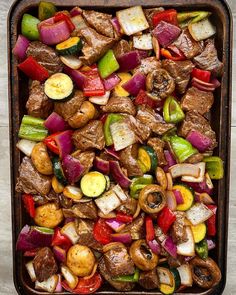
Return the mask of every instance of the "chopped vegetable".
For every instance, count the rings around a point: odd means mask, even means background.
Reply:
[[[106,146],[109,146],[113,144],[113,140],[110,128],[113,123],[118,122],[123,120],[123,116],[119,114],[108,114],[108,117],[107,115],[106,120],[104,126],[104,134],[105,138]]]
[[[153,49],[152,38],[151,34],[150,33],[148,34],[143,34],[140,36],[134,36],[133,39],[133,47],[137,49],[144,50],[151,50]]]
[[[101,195],[106,189],[106,184],[107,182],[105,177],[102,173],[95,171],[91,171],[83,176],[80,183],[80,187],[84,195],[85,195],[88,197],[97,197]]]
[[[166,234],[170,228],[173,223],[174,223],[176,219],[176,215],[167,207],[165,207],[160,213],[158,216],[157,221],[158,226],[160,227],[164,234]]]
[[[161,56],[166,58],[167,59],[175,61],[181,61],[186,60],[186,58],[182,52],[175,47],[175,51],[171,50],[172,49],[174,48],[169,46],[168,45],[168,49],[162,48],[161,48],[160,52]]]
[[[73,83],[70,77],[67,75],[63,73],[57,73],[55,74],[54,74],[47,79],[44,85],[44,91],[46,95],[50,98],[54,100],[58,100],[59,101],[69,97],[72,94],[73,90]]]
[[[202,70],[197,68],[194,68],[192,71],[191,75],[194,79],[194,77],[203,81],[207,83],[211,82],[210,81],[211,76],[211,72],[206,70]]]
[[[96,199],[95,202],[98,207],[103,213],[105,215],[109,214],[111,212],[117,208],[121,205],[121,202],[117,195],[116,195],[114,191],[110,190],[110,191],[104,193],[101,197]]]
[[[167,10],[166,10],[154,13],[153,17],[152,18],[152,22],[154,27],[155,27],[162,21],[164,21],[173,25],[178,26],[177,13],[178,12],[174,9],[169,9]]]
[[[83,90],[84,88],[85,83],[86,79],[86,75],[81,72],[77,70],[72,69],[71,67],[65,66],[64,68],[64,72],[71,77],[71,78],[77,87],[79,89]]]
[[[54,16],[57,10],[54,4],[50,2],[42,1],[40,1],[38,9],[38,18],[42,21],[46,19],[50,18]]]
[[[104,160],[101,158],[97,156],[96,156],[94,160],[94,164],[93,162],[95,168],[100,172],[104,174],[109,174],[110,170],[109,161],[105,160]]]
[[[40,282],[36,280],[35,285],[35,289],[42,290],[47,292],[52,293],[54,292],[57,286],[58,280],[58,275],[54,275],[52,276],[48,279],[46,281]]]
[[[160,22],[155,28],[152,33],[153,33],[153,36],[156,37],[160,45],[165,48],[166,47],[172,43],[177,39],[181,32],[181,30],[180,28],[176,26],[171,24],[164,21],[160,21]]]
[[[147,242],[152,241],[154,240],[155,236],[155,232],[152,218],[149,216],[147,216],[145,220],[146,236],[146,240]]]
[[[66,24],[70,32],[73,32],[75,30],[75,26],[67,12],[63,12],[63,11],[61,12],[57,12],[54,17],[54,21],[57,22],[65,21]]]
[[[186,212],[186,216],[189,221],[194,225],[200,224],[201,223],[205,221],[210,218],[213,214],[213,213],[208,207],[201,203],[196,203]]]
[[[190,264],[182,264],[181,266],[177,267],[177,269],[179,273],[181,280],[181,285],[186,286],[192,286],[193,282],[191,269],[189,265]]]
[[[188,176],[182,176],[181,181],[188,182],[199,182],[199,183],[203,181],[204,181],[205,173],[205,164],[204,162],[200,162],[196,164],[192,164],[198,167],[199,169],[199,173],[198,177]]]
[[[193,131],[190,131],[186,138],[193,146],[199,150],[199,152],[204,152],[212,146],[212,140],[208,137],[201,133],[195,130],[191,130]]]
[[[62,221],[64,217],[62,211],[62,209],[57,206],[56,203],[46,203],[46,204],[39,206],[35,209],[35,211],[34,222],[38,225],[42,227],[46,227],[52,229],[59,225]]]
[[[45,121],[44,124],[44,125],[49,131],[51,133],[59,132],[67,130],[69,126],[68,125],[66,121],[58,114],[56,112],[52,112]]]
[[[21,31],[22,35],[29,39],[30,40],[39,40],[39,33],[37,25],[40,23],[40,20],[37,18],[29,14],[25,13],[22,18],[21,27]]]
[[[198,243],[204,239],[206,235],[207,229],[205,223],[200,223],[196,225],[191,225],[191,228],[193,235],[195,243]]]
[[[207,232],[208,236],[215,236],[216,234],[216,218],[217,206],[215,205],[207,205],[208,209],[210,209],[213,213],[213,214],[207,221]]]
[[[139,269],[137,268],[136,267],[135,272],[133,275],[123,275],[116,277],[112,278],[112,280],[120,282],[129,282],[133,283],[138,282],[139,278]]]
[[[141,6],[133,6],[135,7],[128,8],[117,12],[116,14],[120,25],[125,34],[129,36],[147,29],[149,28],[149,25],[146,19],[143,11]]]
[[[152,175],[146,175],[145,174],[141,177],[135,178],[132,179],[132,182],[130,186],[130,196],[137,199],[139,197],[139,193],[146,185],[151,184],[153,183],[153,179]]]
[[[30,216],[30,217],[34,218],[35,216],[35,203],[32,195],[28,194],[23,194],[22,199],[25,207]]]
[[[131,79],[122,85],[122,89],[123,88],[129,93],[134,96],[139,95],[137,94],[141,91],[139,90],[145,90],[146,86],[146,76],[141,73],[136,73]]]
[[[57,227],[54,231],[54,234],[52,240],[52,246],[59,246],[64,249],[68,250],[68,249],[72,244],[70,239],[66,236],[62,234],[60,229],[58,228]]]
[[[44,120],[37,118],[36,118],[26,115],[23,116],[18,135],[20,139],[21,138],[26,139],[32,141],[40,141],[46,138],[48,132],[46,128],[44,126]]]
[[[108,219],[105,221],[108,226],[113,230],[116,232],[120,232],[123,228],[124,230],[125,224],[125,223],[117,219],[117,216],[116,218]]]
[[[25,59],[27,56],[26,51],[30,43],[30,42],[27,38],[22,35],[19,35],[17,39],[16,43],[12,51],[12,53],[16,56],[21,60]]]
[[[199,257],[203,259],[207,259],[208,257],[208,245],[206,240],[205,239],[195,245],[195,249]]]
[[[115,122],[110,125],[110,130],[112,139],[114,146],[115,151],[118,151],[123,149],[135,143],[136,142],[136,138],[135,134],[131,128],[126,122],[118,121],[116,122]]]
[[[138,66],[141,62],[140,56],[138,53],[138,51],[134,50],[135,51],[130,51],[126,53],[125,53],[117,58],[118,63],[119,63],[121,73],[122,72],[128,72],[132,70]],[[122,79],[121,76],[120,78]]]
[[[63,64],[70,68],[75,70],[79,69],[82,65],[82,63],[80,59],[76,56],[72,55],[67,55],[65,56],[60,56],[60,60],[61,60]],[[72,78],[73,80],[73,77]]]
[[[181,194],[183,199],[183,203],[178,205],[176,209],[180,211],[185,211],[189,209],[192,205],[194,201],[194,196],[192,190],[187,186],[182,184],[178,184],[173,186],[173,190],[177,190],[180,191]]]
[[[111,234],[112,240],[114,242],[119,242],[125,244],[130,244],[132,242],[132,238],[130,233],[118,233],[114,234]]]
[[[103,96],[105,93],[104,85],[103,85],[101,77],[99,75],[97,67],[96,66],[87,71],[82,71],[82,72],[86,77],[85,82],[84,80],[83,91],[85,96]]]
[[[222,179],[224,175],[223,161],[219,157],[215,156],[210,156],[212,157],[206,157],[202,160],[206,163],[206,169],[211,179]]]
[[[35,282],[36,280],[36,276],[34,268],[33,261],[28,261],[30,262],[26,263],[26,265],[25,265],[29,275],[32,282]]]
[[[58,157],[54,157],[52,160],[54,172],[54,174],[60,184],[61,183],[63,185],[67,185],[67,181],[64,174],[60,160]]]
[[[168,286],[172,287],[174,284],[174,279],[173,275],[169,269],[162,267],[157,267],[157,273],[159,278],[160,284],[170,285]]]
[[[188,26],[189,31],[193,38],[197,41],[199,41],[207,39],[215,35],[216,31],[215,27],[212,24],[209,20],[210,19],[206,18],[196,23],[190,23]]]
[[[113,89],[118,85],[121,80],[121,78],[116,74],[114,73],[110,75],[110,76],[103,80],[104,86],[107,92],[111,91]]]
[[[61,267],[61,272],[66,281],[68,285],[71,289],[75,289],[76,285],[77,287],[78,281],[78,277],[73,274],[73,273],[67,266],[63,265]]]
[[[108,102],[110,95],[110,91],[106,91],[104,95],[102,96],[91,96],[89,99],[90,102],[94,104],[101,105],[106,105]]]
[[[188,141],[183,138],[176,136],[171,136],[170,139],[170,144],[173,151],[176,157],[180,163],[184,162],[186,159],[195,154],[198,152],[197,149],[193,148],[193,146]]]
[[[39,29],[40,39],[44,44],[49,45],[55,45],[62,42],[66,40],[70,37],[70,31],[66,22],[67,21],[60,21],[56,23],[53,22],[52,24],[43,24],[39,26]]]
[[[211,14],[210,12],[204,11],[191,11],[189,12],[180,12],[177,14],[177,18],[179,23],[182,28],[186,26],[188,26],[188,24],[195,23],[196,23],[210,16]]]
[[[124,84],[132,78],[131,74],[127,73],[119,73],[118,76],[120,80],[120,82],[118,82],[118,83],[115,87],[114,91],[117,96],[125,97],[130,95],[129,94],[122,86]]]
[[[109,161],[111,174],[117,183],[123,188],[128,188],[130,186],[131,182],[131,180],[125,175],[121,169],[121,168],[118,161]]]
[[[22,152],[29,157],[30,157],[33,149],[36,143],[35,141],[25,140],[27,139],[22,139],[17,142],[16,147]]]
[[[164,119],[167,123],[178,123],[183,120],[185,116],[183,111],[178,103],[173,97],[169,96],[165,101],[163,109]]]
[[[112,240],[111,236],[112,232],[112,230],[106,223],[104,219],[100,218],[99,218],[97,222],[95,224],[93,229],[93,233],[94,237],[96,240],[104,245],[105,245],[111,242]]]
[[[56,45],[56,49],[59,54],[62,55],[71,55],[78,54],[82,47],[82,42],[80,38],[78,37],[70,37],[70,38]]]
[[[80,162],[79,160],[67,154],[67,155],[64,156],[62,160],[62,165],[65,176],[69,183],[72,184],[76,183],[81,177],[84,171],[84,167]],[[78,196],[82,197],[81,193],[77,192],[74,192],[77,197],[75,198],[78,198]],[[74,194],[71,192],[70,194],[67,190],[67,194],[69,195]],[[64,191],[63,192],[64,194]]]
[[[157,105],[157,101],[153,99],[149,96],[147,92],[142,89],[140,89],[140,90],[134,101],[135,104],[138,105],[147,105],[151,107],[151,108],[155,108]]]
[[[185,256],[194,256],[195,254],[195,245],[192,232],[191,229],[191,227],[187,226],[186,227],[186,237],[187,241],[179,244],[177,246],[177,254]]]
[[[62,227],[60,233],[64,236],[65,236],[70,240],[73,245],[74,245],[78,242],[79,238],[79,235],[77,233],[75,224],[72,220],[72,222],[69,222]]]
[[[81,191],[78,187],[70,185],[66,186],[63,190],[63,195],[70,199],[71,199],[75,202],[76,202],[82,198],[83,196],[82,192]]]
[[[53,246],[53,251],[54,255],[58,262],[63,263],[66,261],[66,250],[58,246]]]
[[[179,164],[176,164],[170,167],[169,169],[170,175],[171,173],[172,178],[176,178],[182,176],[188,176],[195,177],[195,178],[199,177],[200,173],[200,169],[198,165],[196,164],[188,164],[183,163]]]
[[[98,68],[100,75],[102,78],[106,78],[110,76],[113,73],[119,69],[119,65],[114,54],[113,50],[109,49],[106,54],[99,60],[98,64]]]
[[[30,78],[33,80],[37,80],[41,82],[42,82],[48,78],[49,76],[49,74],[47,70],[41,65],[31,56],[30,56],[22,62],[23,63],[18,64],[18,68],[22,71]]]

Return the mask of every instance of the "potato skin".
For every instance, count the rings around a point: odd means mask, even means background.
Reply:
[[[32,151],[31,158],[32,161],[35,167],[40,173],[45,175],[49,175],[53,174],[53,168],[52,163],[48,154],[46,145],[42,142],[38,142],[34,147]]]
[[[41,206],[37,207],[35,211],[35,215],[34,220],[36,224],[43,227],[54,228],[58,225],[60,224],[64,217],[63,218],[63,213],[61,209],[58,209],[57,205],[54,203],[48,203]]]
[[[67,257],[66,264],[75,275],[82,277],[90,275],[93,269],[94,265],[96,261],[93,252],[87,246],[83,246],[78,244],[76,244],[71,247],[70,248],[67,253]]]

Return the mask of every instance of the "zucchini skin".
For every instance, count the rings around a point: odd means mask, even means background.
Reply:
[[[74,55],[78,53],[82,48],[82,40],[78,37],[71,37],[65,41],[60,43],[56,45],[56,51],[61,55]]]
[[[60,183],[65,186],[68,184],[68,183],[65,177],[62,167],[61,163],[58,157],[53,157],[52,160],[53,168],[55,177],[56,177],[59,182]]]

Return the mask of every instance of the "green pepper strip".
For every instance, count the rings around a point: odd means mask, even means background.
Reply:
[[[222,179],[224,175],[223,161],[222,161],[220,157],[214,156],[208,156],[210,157],[206,157],[202,160],[206,163],[206,169],[211,179]]]
[[[151,184],[153,183],[153,179],[152,175],[144,175],[141,177],[137,178],[133,178],[132,181],[130,188],[130,196],[136,199],[138,199],[139,195],[139,193],[146,185]]]
[[[107,116],[104,126],[104,133],[106,146],[109,146],[113,144],[113,141],[110,129],[110,125],[114,123],[122,120],[123,118],[123,116],[118,114],[114,114],[112,113]]]
[[[170,137],[170,143],[172,150],[180,163],[184,162],[186,159],[195,154],[198,153],[198,150],[193,147],[190,142],[189,142],[183,138],[182,138],[178,136],[174,136]]]
[[[177,123],[183,120],[185,116],[184,113],[181,108],[177,101],[174,98],[174,97],[169,96],[165,101],[163,109],[164,120],[168,123]]]
[[[49,228],[36,226],[32,226],[31,228],[33,229],[33,228],[43,233],[49,234],[53,234],[54,232],[54,230]]]
[[[189,25],[191,23],[195,23],[200,21],[210,16],[211,14],[210,12],[204,11],[195,11],[191,12],[181,12],[177,14],[177,18],[180,26],[182,28]]]
[[[140,269],[136,268],[135,273],[132,275],[124,275],[118,276],[112,279],[112,280],[116,281],[125,282],[138,282],[139,278],[139,270]]]
[[[195,249],[200,258],[204,259],[208,258],[208,245],[206,240],[205,239],[195,245]]]
[[[37,141],[41,141],[47,137],[48,131],[44,126],[44,120],[25,115],[22,120],[22,122],[20,126],[20,129],[18,134],[19,138],[23,138],[28,140]]]
[[[112,49],[108,50],[106,54],[99,60],[98,64],[98,68],[100,75],[102,78],[106,78],[111,75],[111,74],[119,69],[119,64],[116,59],[115,55],[114,54]]]

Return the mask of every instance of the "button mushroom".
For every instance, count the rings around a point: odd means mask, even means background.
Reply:
[[[134,242],[133,243],[130,248],[130,255],[135,265],[140,269],[144,271],[148,271],[153,269],[157,266],[158,262],[158,256],[151,251],[151,250],[146,243],[145,240],[138,240]]]
[[[157,213],[163,209],[166,204],[166,198],[164,190],[158,185],[148,185],[142,189],[139,195],[139,204],[142,210],[145,212],[150,214]]]
[[[194,282],[200,287],[205,289],[209,289],[215,286],[220,282],[221,278],[221,272],[215,261],[210,258],[208,258],[204,260],[198,257],[193,258],[190,263],[192,270],[192,274]]]
[[[149,93],[150,96],[155,100],[165,99],[167,97],[171,94],[172,94],[175,89],[175,84],[174,80],[166,70],[160,68],[153,71],[147,75],[146,82],[146,88]]]

